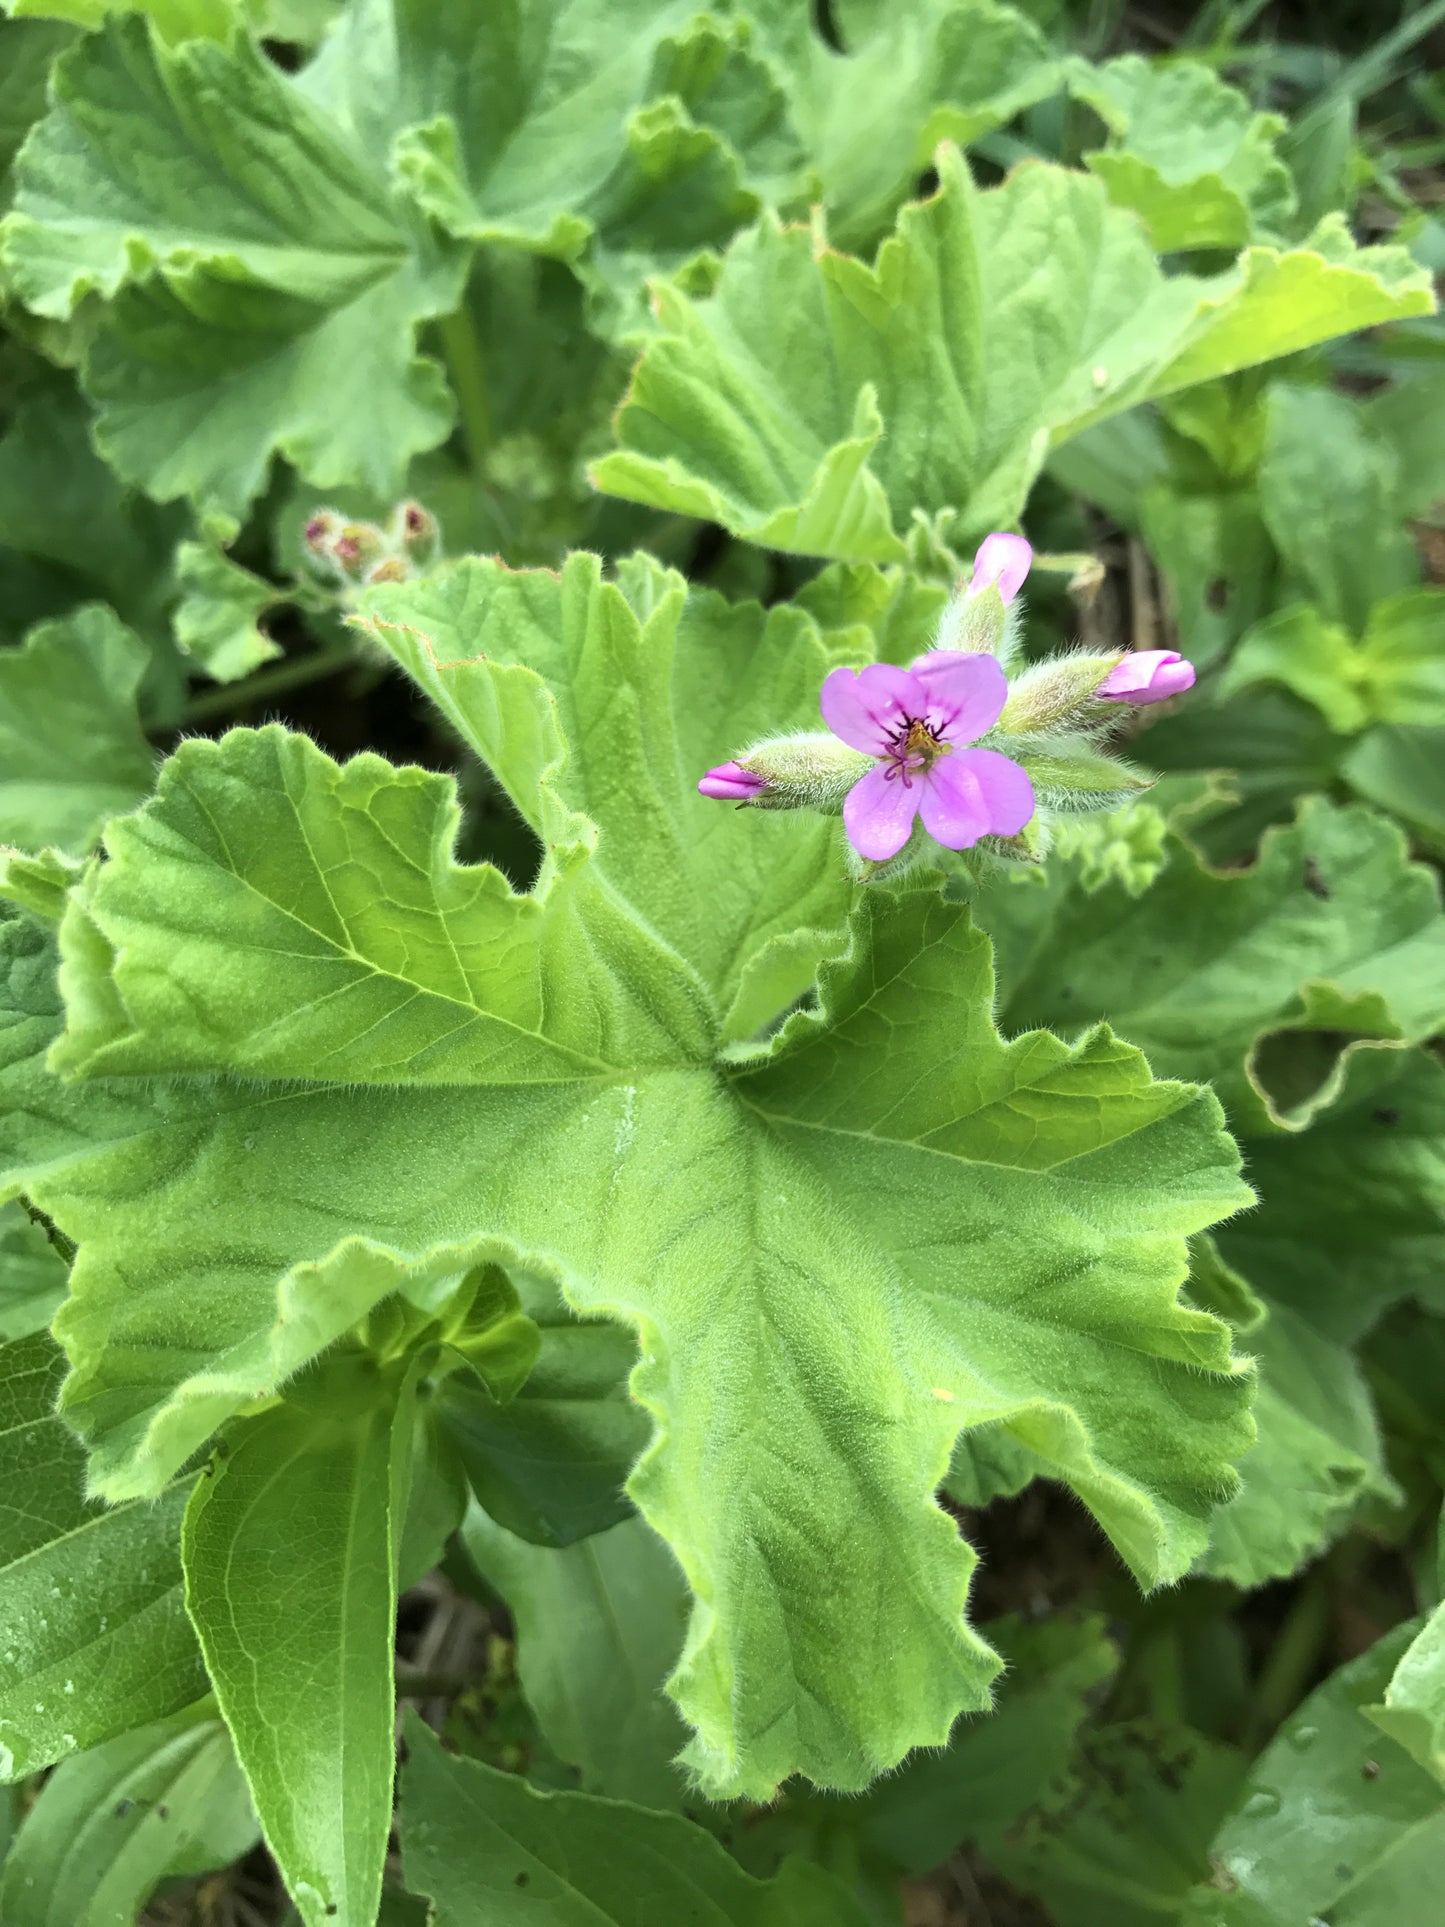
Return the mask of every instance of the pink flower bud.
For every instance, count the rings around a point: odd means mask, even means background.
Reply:
[[[1193,686],[1196,676],[1194,666],[1175,651],[1150,651],[1126,654],[1104,679],[1095,692],[1099,698],[1141,706],[1157,703],[1184,692]]]
[[[1009,604],[1018,593],[1030,570],[1032,559],[1031,545],[1023,536],[996,531],[986,537],[977,552],[968,594],[976,595],[991,585],[996,586],[1005,605]]]
[[[708,770],[697,786],[701,794],[712,799],[743,802],[750,801],[767,787],[767,779],[743,767],[734,760]]]

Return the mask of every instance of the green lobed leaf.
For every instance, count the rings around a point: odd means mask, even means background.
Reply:
[[[244,36],[167,44],[130,16],[79,43],[55,64],[52,107],[17,160],[15,208],[0,230],[0,256],[13,287],[36,314],[66,317],[92,292],[109,304],[84,369],[85,388],[101,408],[96,439],[116,472],[162,501],[186,494],[236,519],[262,486],[272,452],[280,451],[320,488],[352,481],[396,491],[408,458],[446,436],[453,412],[438,367],[414,350],[419,322],[456,306],[464,263],[388,185],[386,155],[359,152],[347,127],[316,109]]]
[[[45,1333],[35,1333],[0,1346],[0,1563],[5,1599],[4,1649],[0,1651],[0,1779],[18,1778],[182,1708],[206,1689],[204,1669],[183,1609],[178,1539],[189,1482],[169,1486],[153,1500],[107,1508],[84,1499],[84,1452],[53,1410],[63,1371],[62,1355]]]
[[[1384,1469],[1378,1424],[1364,1376],[1351,1350],[1317,1328],[1288,1304],[1269,1305],[1222,1262],[1212,1239],[1197,1239],[1191,1263],[1190,1296],[1231,1321],[1254,1357],[1260,1378],[1254,1412],[1259,1437],[1239,1465],[1242,1487],[1216,1515],[1200,1571],[1248,1589],[1290,1574],[1337,1537],[1366,1493],[1392,1498],[1397,1491]],[[1268,1222],[1272,1202],[1267,1196],[1259,1217]]]
[[[449,233],[467,242],[511,242],[573,261],[585,282],[613,308],[612,322],[642,322],[641,281],[647,272],[682,268],[724,244],[761,204],[728,137],[707,123],[715,96],[726,128],[742,133],[778,117],[774,78],[747,51],[747,27],[698,14],[686,0],[567,0],[549,9],[544,33],[526,9],[508,12],[475,0],[441,9],[374,0],[352,9],[321,55],[307,89],[333,103],[370,145],[394,145],[395,171],[423,209]]]
[[[539,1547],[566,1547],[616,1525],[630,1510],[622,1486],[648,1439],[647,1419],[627,1397],[627,1375],[636,1361],[636,1344],[627,1332],[604,1320],[583,1320],[570,1313],[554,1286],[524,1275],[519,1279],[525,1305],[541,1342],[534,1362],[517,1394],[504,1402],[476,1376],[454,1373],[442,1383],[433,1402],[436,1420],[465,1467],[472,1489],[501,1528]]]
[[[1339,1102],[1300,1137],[1255,1138],[1250,1146],[1250,1173],[1268,1207],[1221,1232],[1219,1241],[1226,1258],[1278,1303],[1284,1303],[1334,1340],[1347,1342],[1363,1333],[1390,1303],[1412,1294],[1439,1305],[1445,1242],[1445,1069],[1430,1052],[1361,1051],[1354,1059]]]
[[[210,1677],[266,1837],[307,1927],[370,1927],[376,1916],[392,1810],[396,1565],[410,1472],[411,1390],[396,1369],[387,1377],[364,1355],[339,1351],[291,1386],[281,1404],[238,1425],[196,1485],[182,1535],[187,1607],[201,1641]]]
[[[1277,683],[1317,709],[1334,732],[1356,733],[1371,719],[1365,682],[1366,668],[1362,653],[1343,626],[1326,620],[1315,606],[1295,602],[1271,614],[1244,635],[1218,683],[1218,696],[1225,701],[1267,683]]]
[[[1295,211],[1296,199],[1290,172],[1273,147],[1285,124],[1278,115],[1255,112],[1243,94],[1221,80],[1211,67],[1187,60],[1156,64],[1130,53],[1097,67],[1076,60],[1070,74],[1070,90],[1096,110],[1111,135],[1109,146],[1085,154],[1085,163],[1104,180],[1113,203],[1139,213],[1158,251],[1242,247],[1252,239],[1284,231]]]
[[[1072,886],[1060,869],[1045,890],[1017,887],[992,893],[980,910],[1005,959],[1006,1019],[1073,1028],[1104,1018],[1143,1049],[1160,1074],[1211,1079],[1237,1124],[1245,1130],[1301,1129],[1340,1096],[1352,1053],[1384,1043],[1404,1044],[1432,1034],[1445,1014],[1445,951],[1438,885],[1429,870],[1409,862],[1403,838],[1390,822],[1358,807],[1340,809],[1318,799],[1304,806],[1295,825],[1268,832],[1255,867],[1243,872],[1213,873],[1179,841],[1159,881],[1137,901],[1116,887],[1090,895]]]
[[[96,454],[91,437],[93,413],[78,390],[46,386],[22,402],[0,439],[0,545],[53,566],[57,594],[65,598],[54,613],[65,614],[76,602],[92,598],[106,601],[125,620],[152,638],[162,624],[170,589],[170,561],[180,517],[123,487]]]
[[[1445,1807],[1437,1782],[1369,1720],[1369,1707],[1378,1699],[1417,1627],[1408,1621],[1334,1674],[1299,1707],[1256,1761],[1211,1845],[1215,1877],[1192,1892],[1183,1917],[1190,1927],[1277,1927],[1327,1917],[1351,1927],[1423,1927],[1434,1916],[1445,1855]]]
[[[506,1602],[515,1624],[521,1687],[548,1744],[561,1759],[580,1769],[582,1790],[667,1810],[683,1805],[687,1784],[671,1763],[688,1735],[663,1687],[682,1649],[688,1594],[674,1559],[645,1522],[634,1516],[559,1551],[527,1544],[472,1505],[460,1534],[469,1559]]]
[[[496,771],[529,824],[550,844],[562,805],[597,824],[595,872],[638,925],[649,926],[704,985],[733,1035],[740,1029],[731,1012],[758,996],[750,977],[772,941],[820,931],[836,946],[850,896],[846,875],[835,857],[837,826],[811,816],[750,812],[742,825],[696,792],[697,778],[751,739],[818,724],[818,689],[837,656],[809,617],[785,606],[766,613],[754,603],[732,605],[707,592],[687,593],[682,577],[639,555],[621,565],[616,582],[604,582],[597,558],[576,554],[560,575],[512,572],[499,562],[470,560],[424,583],[376,590],[367,599],[372,631],[478,755]],[[757,1013],[743,1036],[792,1002],[812,975]]]
[[[863,252],[878,240],[945,137],[966,146],[1058,89],[1063,71],[1039,29],[1019,9],[989,0],[839,0],[828,17],[837,44],[819,34],[809,10],[781,0],[751,0],[747,10],[784,82],[809,162],[830,227],[840,243]]]
[[[560,1927],[672,1927],[683,1918],[702,1927],[863,1927],[864,1916],[845,1889],[819,1867],[790,1861],[774,1881],[758,1882],[742,1871],[708,1833],[681,1818],[583,1794],[537,1792],[523,1780],[472,1760],[450,1759],[420,1720],[412,1715],[404,1728],[409,1757],[401,1781],[402,1851],[407,1886],[430,1899],[436,1927],[466,1927],[483,1918],[493,1927],[523,1927],[542,1920]]]
[[[187,541],[178,547],[176,563],[180,599],[174,617],[176,640],[182,650],[208,675],[220,683],[236,680],[283,653],[278,645],[260,626],[260,618],[284,599],[274,586],[202,542]]]
[[[303,84],[374,151],[394,150],[396,170],[425,210],[451,231],[475,240],[508,241],[567,258],[581,257],[592,243],[616,253],[661,243],[659,259],[679,260],[727,234],[756,209],[756,197],[743,188],[729,143],[688,113],[718,88],[734,117],[747,111],[740,94],[771,89],[767,73],[745,58],[746,35],[734,24],[700,16],[686,0],[562,0],[538,18],[527,8],[506,12],[475,0],[440,9],[382,0],[364,0],[348,10]]]
[[[1329,622],[1341,624],[1355,636],[1363,634],[1374,604],[1414,586],[1419,578],[1419,562],[1404,526],[1398,458],[1392,446],[1374,430],[1372,417],[1361,404],[1329,390],[1280,383],[1270,390],[1267,408],[1267,434],[1258,476],[1260,510],[1282,557]]]
[[[1375,723],[1437,730],[1445,721],[1445,657],[1440,648],[1445,592],[1433,587],[1405,589],[1370,606],[1362,638],[1356,643],[1342,626],[1326,622],[1315,607],[1294,603],[1245,634],[1217,687],[1225,699],[1265,682],[1277,682],[1319,710],[1334,731],[1353,734]]]
[[[228,1732],[209,1701],[167,1719],[129,1732],[61,1765],[50,1776],[19,1831],[0,1881],[0,1908],[9,1927],[131,1927],[160,1882],[222,1867],[249,1851],[260,1835]]]
[[[92,604],[61,620],[45,623],[32,630],[20,651],[0,653],[0,838],[35,850],[51,844],[63,852],[84,852],[93,846],[105,821],[134,807],[153,789],[156,763],[136,714],[136,694],[149,657],[144,644],[106,608]]]
[[[913,512],[957,508],[964,537],[1014,523],[1050,448],[1120,410],[1396,314],[1427,311],[1432,299],[1420,273],[1399,250],[1353,252],[1341,232],[1320,232],[1306,250],[1249,249],[1225,275],[1166,277],[1132,215],[1111,207],[1098,179],[1040,163],[1019,167],[996,189],[978,193],[955,149],[939,149],[940,191],[905,210],[872,267],[828,247],[824,237],[765,218],[731,247],[715,292],[700,300],[665,282],[654,291],[661,336],[646,347],[615,425],[620,448],[591,465],[597,487],[633,500],[713,520],[760,545],[857,561],[896,561]],[[1058,314],[1078,315],[1079,327],[1061,332]]]
[[[737,958],[767,925],[789,929],[772,877],[744,840],[773,827],[698,800],[694,759],[665,756],[665,690],[718,687],[718,648],[740,650],[742,702],[797,654],[797,625],[704,598],[688,616],[659,572],[624,565],[625,596],[600,590],[583,558],[564,575],[515,578],[563,645],[549,687],[534,670],[460,650],[436,620],[435,583],[413,590],[436,660],[412,638],[419,675],[471,741],[485,746],[550,847],[536,896],[515,899],[488,870],[455,866],[448,786],[362,757],[339,770],[304,740],[273,730],[181,747],[150,810],[118,825],[109,862],[75,894],[64,925],[70,1026],[54,1060],[91,1081],[67,1087],[32,1058],[10,1073],[16,1100],[45,1110],[61,1155],[15,1175],[82,1247],[59,1329],[75,1363],[65,1411],[93,1447],[93,1477],[108,1492],[147,1491],[243,1402],[265,1395],[391,1292],[427,1299],[490,1258],[558,1279],[573,1309],[630,1327],[640,1354],[631,1389],[655,1429],[629,1490],[681,1563],[697,1604],[671,1693],[697,1732],[687,1763],[712,1792],[767,1794],[792,1771],[853,1788],[986,1701],[996,1661],[961,1619],[973,1557],[932,1499],[960,1430],[1004,1420],[1086,1501],[1146,1585],[1187,1568],[1252,1430],[1225,1326],[1177,1302],[1185,1238],[1248,1200],[1212,1096],[1150,1079],[1140,1055],[1099,1029],[1071,1048],[1040,1034],[1005,1044],[993,1028],[988,945],[932,888],[867,895],[855,911],[849,960],[824,968],[821,1014],[795,1016],[770,1047],[725,1047]],[[673,821],[721,827],[712,901],[667,887]],[[634,652],[596,726],[562,748],[574,648],[583,668]],[[462,613],[496,573],[474,564],[439,580]],[[453,950],[480,906],[504,938]],[[406,599],[394,595],[381,636],[405,636]],[[723,729],[729,715],[683,711],[690,729]],[[196,1353],[196,1293],[205,1292],[205,1351]],[[96,1148],[76,1150],[77,1106]]]

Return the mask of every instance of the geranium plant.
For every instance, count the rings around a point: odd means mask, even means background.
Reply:
[[[996,0],[678,5],[665,0],[56,1],[0,20],[0,943],[0,1768],[16,1791],[0,1918],[19,1927],[150,1919],[388,1923],[903,1923],[941,1866],[972,1908],[982,1880],[1066,1927],[1177,1918],[1207,1927],[1399,1922],[1444,1869],[1445,1649],[1426,1536],[1439,1502],[1442,915],[1419,812],[1283,765],[1264,809],[1237,806],[1270,755],[1215,757],[1219,718],[1278,683],[1341,727],[1435,725],[1442,643],[1403,562],[1345,635],[1325,589],[1210,641],[1183,588],[1145,620],[1107,619],[1118,542],[1149,580],[1123,446],[1153,447],[1148,515],[1181,514],[1180,422],[1222,451],[1282,359],[1333,407],[1324,345],[1432,318],[1431,278],[1402,244],[1356,244],[1343,207],[1302,207],[1283,123],[1197,63],[1092,58]],[[1291,555],[1278,453],[1298,427],[1287,387],[1232,476]],[[1359,1581],[1361,1638],[1330,1646],[1332,1601]],[[990,138],[1009,127],[1035,151],[1005,173]]]

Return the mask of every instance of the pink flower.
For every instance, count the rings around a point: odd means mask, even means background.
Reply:
[[[747,801],[767,787],[767,779],[746,769],[734,760],[708,770],[698,784],[699,793],[707,797],[720,800]]]
[[[1030,570],[1032,559],[1032,547],[1023,536],[999,532],[987,536],[977,551],[968,593],[974,595],[995,584],[1006,606],[1018,593]]]
[[[940,649],[920,658],[907,670],[884,664],[832,671],[822,685],[821,706],[825,723],[844,743],[879,759],[848,791],[843,812],[848,838],[862,857],[880,862],[897,854],[908,841],[917,815],[936,842],[955,851],[970,848],[985,834],[1015,835],[1035,813],[1031,780],[1020,766],[998,752],[967,747],[995,723],[1007,697],[1007,678],[996,657]],[[990,542],[1013,542],[1019,538],[991,537]]]
[[[1127,654],[1108,674],[1095,692],[1098,697],[1143,706],[1166,700],[1191,688],[1197,678],[1194,666],[1174,651],[1152,651]]]

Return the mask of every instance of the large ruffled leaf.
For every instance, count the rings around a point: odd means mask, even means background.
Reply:
[[[501,9],[488,0],[456,0],[445,8],[396,0],[363,0],[351,8],[304,81],[307,91],[328,103],[370,148],[394,151],[397,171],[423,208],[451,233],[473,241],[506,241],[574,261],[593,284],[627,288],[636,307],[642,273],[680,266],[707,248],[722,245],[760,206],[731,143],[710,121],[742,139],[778,114],[774,80],[746,51],[747,29],[700,16],[690,0],[579,0]]]
[[[680,1562],[696,1602],[672,1693],[697,1732],[687,1759],[711,1791],[764,1795],[791,1772],[854,1788],[986,1700],[997,1661],[962,1619],[973,1556],[932,1496],[961,1430],[1007,1419],[1052,1474],[1070,1482],[1146,1585],[1186,1568],[1249,1440],[1248,1387],[1221,1321],[1179,1303],[1185,1238],[1248,1200],[1212,1095],[1150,1078],[1141,1055],[1098,1028],[1070,1047],[1040,1033],[1007,1044],[994,1029],[988,943],[930,886],[867,895],[853,913],[847,958],[824,968],[819,1001],[765,1046],[728,1047],[727,1016],[752,959],[818,934],[817,906],[842,903],[842,861],[823,825],[809,864],[825,895],[786,898],[769,865],[797,826],[720,810],[695,795],[695,773],[768,689],[780,726],[809,719],[824,651],[806,622],[704,597],[685,607],[672,577],[636,562],[613,589],[582,556],[558,578],[469,563],[431,584],[387,594],[375,628],[502,777],[548,849],[535,894],[515,897],[492,871],[455,864],[450,785],[364,756],[339,769],[304,739],[273,729],[181,746],[149,808],[115,826],[108,859],[75,892],[62,929],[68,1022],[53,1063],[86,1082],[62,1085],[34,1052],[10,1071],[11,1102],[47,1119],[12,1175],[81,1247],[58,1330],[74,1361],[64,1410],[93,1447],[92,1477],[106,1493],[150,1491],[231,1411],[272,1389],[385,1296],[401,1289],[430,1304],[470,1265],[494,1257],[558,1278],[574,1308],[631,1326],[641,1351],[631,1388],[655,1429],[629,1489]]]
[[[758,544],[855,560],[897,560],[914,511],[959,510],[963,535],[1015,522],[1049,448],[1126,407],[1394,316],[1430,311],[1429,281],[1402,250],[1353,250],[1341,227],[1323,228],[1303,250],[1248,249],[1224,275],[1166,277],[1133,215],[1112,206],[1099,179],[1039,163],[1018,168],[998,189],[977,193],[956,150],[941,148],[939,193],[905,209],[873,267],[827,247],[824,236],[765,219],[731,248],[715,293],[698,299],[671,283],[655,290],[661,337],[646,348],[615,426],[621,447],[592,466],[598,486],[633,500],[707,517]]]
[[[1438,883],[1429,869],[1408,861],[1404,839],[1393,825],[1369,810],[1312,802],[1294,825],[1270,831],[1252,869],[1214,873],[1177,839],[1161,879],[1140,899],[1116,885],[1091,895],[1055,869],[1046,889],[1016,886],[991,893],[980,911],[1005,957],[1006,1019],[1073,1028],[1104,1018],[1143,1049],[1157,1072],[1212,1079],[1235,1123],[1244,1130],[1305,1127],[1345,1089],[1350,1060],[1359,1050],[1412,1043],[1431,1035],[1445,1019],[1445,928]]]
[[[271,454],[278,449],[319,487],[358,481],[381,491],[397,486],[409,456],[445,437],[453,411],[438,367],[415,353],[417,324],[456,305],[463,262],[387,184],[387,153],[363,154],[346,125],[321,112],[244,37],[165,44],[138,18],[116,20],[60,58],[54,70],[52,107],[17,159],[15,208],[3,227],[3,267],[17,293],[38,315],[66,317],[91,293],[109,304],[85,366],[84,383],[101,408],[97,439],[114,468],[161,500],[187,494],[237,516],[262,486]]]
[[[1113,203],[1139,213],[1157,250],[1240,248],[1253,239],[1283,233],[1296,209],[1295,185],[1274,144],[1286,125],[1278,115],[1255,112],[1246,97],[1202,63],[1183,61],[1155,64],[1131,53],[1097,68],[1076,60],[1070,69],[1070,90],[1096,110],[1112,137],[1107,146],[1085,155],[1086,164],[1104,180]]]

